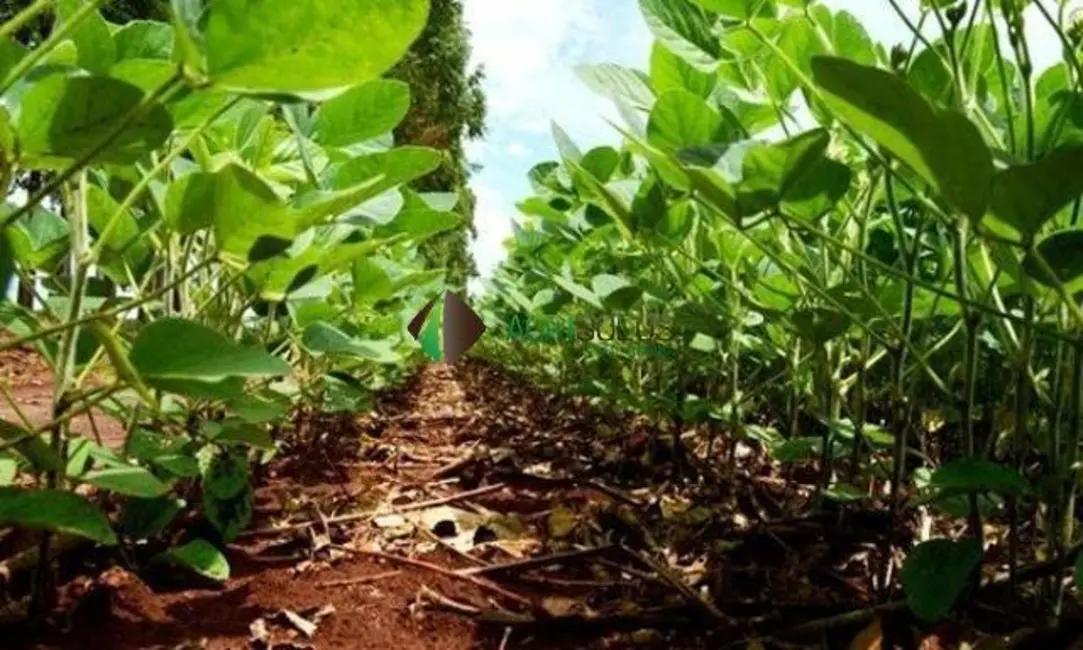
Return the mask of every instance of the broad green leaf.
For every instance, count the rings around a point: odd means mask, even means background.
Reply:
[[[62,490],[35,488],[0,487],[0,523],[24,528],[39,529],[79,536],[111,547],[118,542],[107,517],[99,508],[75,493]]]
[[[394,363],[400,360],[399,356],[393,352],[387,342],[379,341],[361,341],[350,336],[326,322],[317,322],[308,326],[303,333],[302,341],[306,348],[315,353],[350,355],[382,363]]]
[[[995,462],[976,459],[964,459],[947,463],[933,472],[928,485],[942,494],[963,492],[972,493],[991,492],[1008,496],[1017,496],[1025,493],[1030,489],[1027,480],[1015,470]]]
[[[569,160],[565,162],[586,198],[609,216],[626,237],[630,237],[633,223],[630,202],[616,192],[610,184],[602,183],[576,163]]]
[[[117,49],[107,24],[98,12],[94,11],[83,19],[70,37],[75,44],[78,54],[77,62],[80,67],[95,73],[105,73],[117,59]],[[84,4],[79,0],[60,0],[57,4],[57,21],[55,27],[62,25],[70,20],[70,16]]]
[[[1024,241],[1030,240],[1062,209],[1083,194],[1083,176],[1077,171],[1083,167],[1083,145],[1055,151],[1035,163],[1024,165],[1015,165],[997,173],[994,179],[987,220],[993,219],[1008,225],[1021,235]]]
[[[129,357],[132,364],[148,384],[162,390],[186,394],[195,388],[192,384],[215,384],[235,378],[254,378],[282,376],[290,372],[289,364],[260,350],[238,346],[213,329],[194,322],[175,318],[170,318],[157,321],[144,327],[135,340]]]
[[[827,158],[823,158],[816,162],[803,174],[787,187],[782,198],[781,209],[787,214],[802,221],[813,222],[831,210],[847,193],[852,183],[852,172],[849,166]]]
[[[0,457],[0,486],[10,486],[15,480],[18,474],[18,462],[14,458]]]
[[[232,541],[246,528],[251,519],[253,511],[253,501],[252,489],[249,481],[247,460],[242,456],[218,450],[212,450],[200,456],[202,475],[203,509],[208,518],[226,541]]]
[[[978,569],[982,555],[981,549],[974,540],[957,542],[945,539],[934,539],[918,545],[905,559],[900,576],[911,611],[921,619],[930,622],[936,622],[949,614],[970,582],[974,571]]]
[[[562,289],[566,291],[573,296],[582,300],[600,309],[604,308],[598,297],[594,292],[571,279],[562,277],[558,275],[554,275],[549,278]]]
[[[161,59],[127,59],[116,62],[108,71],[109,77],[123,81],[139,88],[145,92],[152,92],[165,83],[176,73],[175,66],[168,61]]]
[[[224,259],[237,265],[257,262],[279,255],[287,249],[297,233],[297,223],[287,206],[264,180],[248,169],[231,163],[215,173],[211,184],[213,191],[207,192],[207,180],[202,178],[189,184],[181,198],[182,211],[177,223],[198,222],[198,218],[184,216],[184,208],[209,209],[217,243]],[[202,204],[208,198],[212,198],[209,205]]]
[[[602,302],[607,307],[619,310],[624,310],[633,306],[639,299],[643,291],[625,277],[608,274],[602,274],[592,277],[592,287],[594,293]]]
[[[22,441],[9,448],[25,458],[32,466],[34,472],[43,472],[53,470],[63,470],[64,462],[43,436],[33,436],[24,428],[0,419],[0,442],[6,445],[11,445],[17,441]]]
[[[556,122],[551,123],[551,130],[555,144],[560,155],[565,162],[579,163],[583,157],[583,153],[564,129],[560,127]]]
[[[935,109],[903,80],[888,71],[865,66],[839,58],[817,57],[812,60],[812,72],[828,106],[844,121],[860,133],[871,138],[902,161],[938,190],[952,207],[975,220],[984,216],[987,207],[994,171],[991,154],[975,125],[960,113]]]
[[[798,462],[820,458],[822,445],[822,439],[818,437],[800,437],[786,440],[771,450],[771,457],[780,462]]]
[[[181,235],[189,235],[201,229],[210,227],[214,224],[217,178],[217,174],[205,172],[195,172],[181,177],[169,185],[165,195],[164,224]]]
[[[173,548],[161,554],[156,558],[160,561],[183,567],[212,580],[219,582],[226,582],[230,576],[230,567],[228,561],[222,552],[208,541],[201,539],[196,539],[182,546]]]
[[[620,154],[617,150],[607,146],[594,148],[585,154],[579,163],[582,168],[604,184],[612,179],[620,164]]]
[[[655,101],[655,97],[644,74],[636,70],[615,64],[605,63],[604,64],[580,65],[575,68],[577,74],[591,90],[614,101],[624,100],[633,107],[649,110]]]
[[[650,66],[650,73],[651,83],[656,94],[660,95],[672,90],[684,90],[705,99],[709,97],[714,90],[718,82],[717,74],[702,71],[689,63],[660,42],[655,42],[652,51]]]
[[[295,0],[285,3],[269,0],[217,0],[210,6],[205,35],[208,73],[216,84],[238,91],[283,93],[322,91],[360,84],[380,76],[401,58],[426,25],[429,7],[427,0]]]
[[[837,484],[824,491],[824,497],[838,502],[847,503],[863,500],[868,497],[867,493],[859,488],[850,485],[842,484]]]
[[[218,425],[214,435],[207,435],[217,443],[237,443],[260,449],[271,451],[277,449],[270,433],[265,426],[250,423],[238,420],[228,420]]]
[[[852,327],[852,322],[848,316],[834,309],[818,307],[819,308],[806,308],[795,311],[792,316],[793,323],[799,335],[815,344],[820,345],[844,335]]]
[[[113,34],[112,38],[116,45],[116,57],[119,62],[127,59],[150,59],[170,61],[172,57],[175,39],[175,31],[166,23],[144,20],[134,20],[125,24]]]
[[[394,293],[394,288],[391,280],[386,271],[379,265],[368,259],[363,258],[356,261],[352,266],[353,289],[354,300],[359,303],[369,305],[373,304],[391,297]]]
[[[330,188],[341,190],[359,186],[374,179],[381,179],[372,189],[372,196],[377,196],[400,185],[411,182],[428,174],[438,168],[442,161],[442,155],[437,151],[430,148],[406,146],[393,149],[389,151],[360,156],[330,170],[325,174]]]
[[[875,45],[862,23],[848,11],[840,11],[831,16],[829,11],[823,12],[814,12],[814,16],[828,34],[836,54],[865,65],[874,65],[877,61]]]
[[[663,94],[656,103],[651,113],[647,128],[648,143],[664,150],[683,149],[718,143],[731,142],[737,138],[738,129],[717,110],[709,105],[700,97],[686,90],[674,89]]]
[[[1027,275],[1035,281],[1050,287],[1055,286],[1058,282],[1063,285],[1070,291],[1074,292],[1080,289],[1080,281],[1083,276],[1083,255],[1079,255],[1083,248],[1083,229],[1076,228],[1055,232],[1041,241],[1036,248],[1037,253],[1054,274],[1050,275],[1039,262],[1034,254],[1027,254],[1023,267]]]
[[[21,98],[16,126],[24,160],[30,166],[49,169],[60,169],[95,150],[123,123],[127,115],[143,102],[144,92],[137,87],[119,80],[100,76],[74,76],[52,75],[34,83]],[[173,126],[169,113],[158,102],[147,105],[142,117],[131,122],[108,148],[94,159],[100,162],[130,164],[162,145],[171,133]]]
[[[1079,554],[1076,559],[1073,574],[1073,580],[1075,588],[1077,592],[1083,592],[1083,554]]]
[[[824,129],[815,129],[776,144],[756,145],[749,149],[742,160],[742,180],[738,187],[737,203],[742,216],[751,216],[778,204],[797,182],[821,161],[829,143],[829,135]],[[807,192],[806,188],[799,188],[797,196],[801,196],[800,192]]]
[[[312,139],[323,146],[342,147],[366,141],[390,132],[405,118],[410,107],[411,92],[408,85],[399,81],[378,79],[354,88],[324,104],[314,118]]]
[[[0,38],[0,77],[7,76],[10,72],[22,59],[26,55],[28,50],[21,44],[9,37]]]
[[[80,480],[98,488],[126,496],[142,498],[153,498],[162,496],[168,492],[170,487],[144,468],[132,466],[123,468],[110,468],[92,471],[83,475]]]
[[[772,17],[776,15],[776,8],[773,0],[693,0],[693,2],[704,9],[729,19],[742,21],[757,17]]]
[[[221,499],[238,496],[250,487],[248,466],[243,455],[222,449],[215,449],[208,447],[198,455],[203,482],[203,491]]]
[[[806,77],[812,73],[809,67],[813,57],[824,53],[824,48],[812,22],[802,15],[791,15],[781,22],[777,39],[777,47],[785,52],[789,60],[795,62]],[[801,84],[801,79],[782,56],[772,56],[764,63],[764,73],[766,86],[770,95],[781,102],[786,102],[792,94]]]
[[[310,191],[294,197],[290,207],[295,214],[299,229],[320,225],[333,219],[348,214],[352,215],[362,212],[360,206],[370,201],[376,203],[387,190],[386,176],[380,175],[362,181],[351,187],[330,191],[324,190]]]
[[[366,239],[351,226],[328,226],[308,231],[298,239],[287,255],[280,256],[252,266],[245,276],[258,288],[262,299],[274,302],[281,301],[318,279],[339,270],[344,270],[357,259],[394,244],[398,240],[384,238]],[[398,239],[403,239],[405,235],[398,235]]]
[[[121,512],[119,526],[124,535],[132,539],[146,539],[155,537],[161,534],[165,529],[182,511],[186,504],[184,500],[169,497],[151,498],[152,499],[133,498],[126,501]]]
[[[721,52],[718,39],[712,31],[712,22],[707,13],[688,0],[640,0],[640,7],[648,26],[655,38],[676,54],[702,71],[715,72]]]

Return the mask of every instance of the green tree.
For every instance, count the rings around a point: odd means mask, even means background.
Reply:
[[[448,152],[443,168],[417,182],[413,189],[429,192],[457,192],[461,198],[460,212],[464,215],[464,227],[432,240],[425,245],[423,253],[432,266],[448,268],[448,285],[461,289],[477,271],[468,249],[470,238],[477,234],[473,221],[475,198],[468,185],[471,167],[466,158],[464,147],[465,143],[484,134],[486,103],[482,87],[483,73],[481,69],[470,70],[470,34],[465,25],[461,0],[432,0],[428,25],[407,55],[388,75],[409,83],[414,98],[410,112],[395,134],[398,143],[433,147]]]

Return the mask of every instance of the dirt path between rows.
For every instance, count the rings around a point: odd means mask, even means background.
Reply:
[[[676,455],[667,435],[637,421],[598,412],[583,401],[554,397],[484,363],[472,360],[455,366],[428,366],[401,388],[380,397],[375,414],[301,421],[303,432],[259,480],[254,528],[226,549],[234,573],[225,585],[197,585],[130,557],[121,567],[116,557],[90,558],[62,592],[62,609],[46,632],[13,634],[0,643],[3,648],[243,650],[253,648],[510,650],[520,648],[764,648],[752,639],[811,622],[811,647],[878,648],[878,624],[872,615],[833,624],[832,617],[872,606],[868,553],[889,534],[876,517],[851,520],[806,516],[809,493],[797,471],[790,483],[780,480],[779,468],[748,447],[737,447],[737,469],[706,461],[707,435],[690,432]],[[922,650],[936,650],[951,630],[927,635]],[[205,525],[194,522],[177,539],[209,534]],[[855,633],[870,624],[864,645],[852,645]]]

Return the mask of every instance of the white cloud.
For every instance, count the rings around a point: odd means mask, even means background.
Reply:
[[[617,117],[611,102],[592,93],[573,71],[581,63],[615,62],[645,68],[651,39],[634,0],[465,0],[465,19],[472,32],[473,64],[484,66],[488,109],[488,134],[485,142],[472,143],[467,149],[471,162],[482,165],[482,171],[473,178],[477,202],[475,218],[479,236],[472,246],[480,273],[487,277],[506,255],[501,242],[511,234],[511,221],[517,213],[515,205],[528,191],[525,176],[532,166],[555,155],[550,133],[551,122],[558,122],[583,148],[619,139],[604,119]]]
[[[531,150],[521,142],[516,141],[508,144],[505,150],[508,155],[516,157],[520,157],[525,156],[531,153]]]

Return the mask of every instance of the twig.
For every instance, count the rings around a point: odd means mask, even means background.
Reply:
[[[390,562],[408,565],[427,570],[449,578],[467,581],[478,587],[489,591],[524,606],[533,607],[533,602],[524,597],[509,591],[491,582],[475,576],[461,573],[424,561],[390,554],[379,551],[352,548],[339,545],[332,545],[331,548],[352,554],[382,559]]]
[[[732,619],[722,612],[709,600],[697,592],[668,568],[645,552],[637,552],[627,547],[621,547],[627,552],[648,566],[686,598],[693,603],[698,605],[714,619],[719,623],[728,624],[732,623]]]
[[[469,465],[476,460],[473,450],[480,443],[476,442],[468,448],[468,453],[438,469],[427,477],[428,481],[437,480],[448,476]]]
[[[470,575],[476,575],[510,571],[535,569],[566,562],[573,559],[578,559],[595,555],[606,552],[616,547],[612,545],[553,554],[548,556],[532,558],[500,564],[462,570],[458,573]]]
[[[318,587],[338,587],[368,584],[397,576],[403,572],[396,570],[392,570],[355,578],[329,581],[318,583]]]
[[[482,610],[474,606],[451,599],[436,591],[428,587],[423,585],[420,590],[420,594],[423,595],[434,603],[456,613],[469,617],[476,617],[480,615]]]

